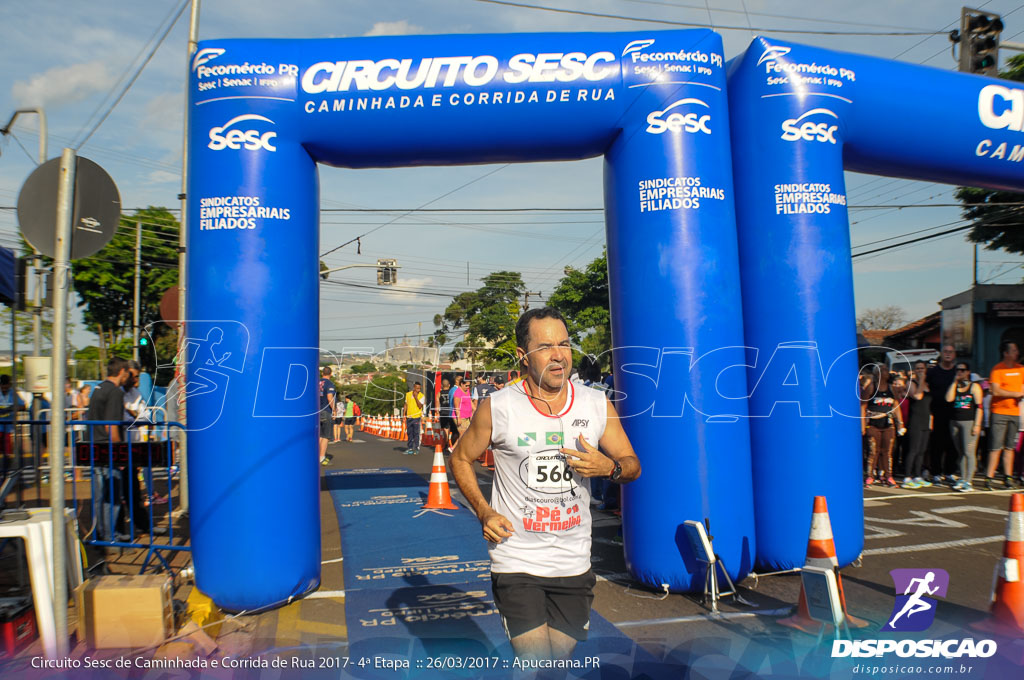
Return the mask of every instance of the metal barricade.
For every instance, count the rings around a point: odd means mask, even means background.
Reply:
[[[71,499],[77,515],[81,515],[84,502],[89,504],[91,525],[83,531],[82,543],[101,547],[140,548],[148,550],[139,573],[144,573],[154,560],[170,571],[170,563],[163,553],[191,551],[179,530],[176,541],[174,522],[174,498],[178,472],[179,440],[185,436],[182,424],[175,422],[145,423],[154,436],[143,436],[141,432],[131,429],[133,422],[68,420],[64,429],[69,444],[66,451],[65,469],[72,483]],[[50,474],[46,446],[42,455],[18,461],[17,466],[24,479],[35,484],[38,493],[41,481]],[[124,431],[126,442],[94,442],[96,430],[115,425]],[[36,427],[46,435],[50,422],[41,420],[18,421],[18,425],[27,428]],[[85,481],[86,476],[91,485],[88,499],[81,497],[76,481]],[[122,535],[116,530],[117,520],[123,511],[127,533]],[[166,514],[156,518],[155,505],[166,503]],[[166,498],[157,492],[157,482],[166,489]],[[136,538],[136,529],[141,529],[142,535]]]

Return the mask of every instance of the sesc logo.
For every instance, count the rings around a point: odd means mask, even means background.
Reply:
[[[708,104],[701,100],[694,98],[686,98],[677,101],[664,109],[651,112],[647,117],[648,126],[645,131],[652,134],[662,134],[667,131],[712,134],[708,124],[711,116],[707,114],[690,113],[684,114],[678,112],[672,113],[665,117],[664,115],[673,109],[689,104],[696,104],[710,109]]]
[[[830,121],[816,123],[812,122],[800,123],[806,118],[819,114],[826,115],[838,120],[838,116],[830,110],[822,108],[817,108],[809,111],[797,118],[783,121],[782,125],[783,133],[780,138],[790,142],[799,140],[824,142],[836,144],[835,134],[838,129],[838,125],[829,125]]]
[[[193,59],[192,70],[195,71],[204,64],[222,55],[226,50],[222,48],[205,48],[197,51]]]
[[[211,128],[209,132],[210,141],[207,148],[217,151],[227,148],[237,150],[242,148],[253,151],[261,149],[271,152],[276,151],[276,146],[271,145],[271,140],[277,136],[276,132],[270,131],[262,133],[257,130],[248,130],[232,129],[235,124],[249,120],[265,121],[274,125],[274,121],[262,116],[254,114],[245,114],[232,119],[222,126]]]

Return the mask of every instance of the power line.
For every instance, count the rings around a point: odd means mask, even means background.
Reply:
[[[833,19],[826,19],[760,12],[747,12],[744,2],[744,10],[739,10],[715,7],[714,11],[721,13],[742,14],[749,17],[749,15],[809,22],[882,28],[905,28],[900,26]],[[621,1],[665,7],[676,7],[687,9],[704,10],[705,7],[674,2],[659,2],[655,0],[621,0]],[[749,26],[748,30],[757,30]]]
[[[77,152],[103,123],[116,106],[117,106],[135,82],[161,45],[177,22],[186,8],[189,4],[190,0],[183,0],[183,1],[174,19],[168,26],[148,54],[145,59],[129,80],[116,98],[96,123],[79,143],[74,147]]]
[[[421,210],[427,206],[460,190],[472,184],[498,172],[506,168],[512,164],[504,164],[455,188],[448,192],[428,201],[410,212]],[[400,215],[392,220],[366,232],[322,254],[321,258],[349,244],[359,242],[361,238],[366,236],[385,227],[403,217],[405,215]]]
[[[80,137],[88,126],[95,118],[103,107],[110,99],[124,80],[131,74],[132,65],[142,57],[147,47],[152,44],[159,34],[162,26],[171,19],[174,13],[173,6],[170,11],[159,23],[153,33],[140,50],[138,54],[126,67],[117,81],[111,88],[104,98],[100,101],[75,135],[75,138]]]
[[[686,22],[663,19],[657,19],[599,13],[580,10],[574,10],[533,5],[505,0],[474,0],[477,2],[564,14],[668,25],[687,27],[706,28],[708,24],[693,22]],[[895,31],[883,32],[861,31],[826,31],[806,29],[785,29],[745,26],[716,25],[714,30],[733,30],[746,32],[757,31],[792,34],[830,35],[871,36],[916,36],[925,35],[930,36],[940,34],[935,31]]]

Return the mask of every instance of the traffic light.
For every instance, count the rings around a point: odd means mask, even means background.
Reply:
[[[138,347],[140,351],[149,349],[151,343],[149,338],[145,336],[141,336],[138,341]]]
[[[377,280],[378,285],[394,285],[397,281],[397,260],[391,259],[378,259]]]
[[[18,311],[25,311],[31,307],[31,303],[29,299],[29,273],[30,269],[28,264],[29,258],[24,257],[20,257],[16,259],[15,270],[15,309]]]
[[[961,27],[950,34],[950,39],[954,44],[960,43],[959,71],[966,73],[972,73],[995,77],[998,77],[998,63],[999,37],[1004,27],[1000,15],[968,8],[963,8],[961,15]]]

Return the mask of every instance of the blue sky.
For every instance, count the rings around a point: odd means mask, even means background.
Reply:
[[[120,92],[119,79],[133,72],[182,0],[98,0],[90,3],[38,0],[0,5],[0,117],[5,122],[16,108],[44,106],[49,122],[49,157],[82,138],[110,94]],[[603,214],[593,211],[530,214],[415,212],[363,239],[361,256],[350,246],[327,257],[329,266],[374,262],[379,256],[399,259],[401,289],[447,294],[478,287],[480,277],[499,269],[521,270],[530,290],[550,295],[566,265],[583,266],[601,253],[604,242]],[[817,1],[695,0],[535,0],[527,4],[716,26],[723,34],[727,60],[741,53],[756,34],[954,70],[946,33],[959,21],[960,0]],[[395,34],[490,33],[546,31],[624,31],[674,26],[540,11],[471,0],[291,0],[202,0],[200,39],[247,37],[308,38]],[[434,209],[528,208],[602,208],[601,159],[569,163],[386,170],[321,169],[322,208],[400,209],[428,205]],[[79,151],[104,167],[118,184],[125,209],[155,205],[178,207],[188,13],[187,9],[124,98]],[[937,301],[971,285],[973,247],[958,234],[854,261],[857,309],[898,304],[914,319],[937,310]],[[321,347],[383,349],[386,339],[431,332],[433,316],[443,310],[450,297],[324,286],[321,309]],[[864,208],[859,206],[953,203],[950,186],[847,174],[852,244],[861,244],[959,220],[956,208]],[[11,136],[0,139],[0,206],[14,206],[21,186],[34,167],[38,140],[36,115],[20,117]],[[324,251],[400,214],[324,212],[321,219],[321,243]],[[1023,258],[1000,252],[981,251],[980,281],[1014,283],[1021,279]],[[979,8],[1004,14],[1004,40],[1023,40],[1024,5],[1011,0],[991,0]],[[14,210],[0,209],[0,245],[12,246],[17,227]],[[373,270],[353,270],[336,275],[349,282],[372,283]],[[849,35],[853,32],[940,31],[934,36]],[[72,341],[80,347],[96,340],[80,327]],[[781,29],[832,31],[840,35],[783,33]]]

